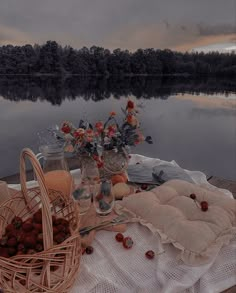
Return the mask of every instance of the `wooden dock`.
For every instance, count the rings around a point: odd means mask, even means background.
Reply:
[[[230,191],[233,195],[236,200],[236,181],[229,180],[213,176],[207,176],[207,179],[209,183],[219,188],[226,189]],[[16,175],[9,176],[2,178],[0,178],[0,180],[6,181],[9,184],[16,184],[20,182],[19,175],[20,174],[14,174]],[[27,179],[29,180],[33,180],[33,175],[32,171],[28,171],[30,172],[27,172]]]

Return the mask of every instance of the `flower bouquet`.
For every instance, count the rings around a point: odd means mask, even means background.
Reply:
[[[72,155],[89,157],[96,161],[98,168],[104,168],[112,173],[117,174],[121,172],[123,168],[127,167],[129,148],[145,141],[150,144],[152,144],[152,140],[151,136],[144,137],[140,128],[140,124],[137,117],[138,111],[133,101],[129,100],[128,101],[125,109],[121,108],[124,115],[124,118],[121,124],[118,123],[115,112],[111,112],[105,122],[101,121],[97,121],[94,125],[86,121],[80,120],[78,128],[68,121],[63,122],[57,134],[59,140],[63,141],[65,148],[65,152]]]

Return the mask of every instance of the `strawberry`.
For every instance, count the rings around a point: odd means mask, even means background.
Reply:
[[[194,200],[196,199],[196,196],[193,192],[191,195],[190,193],[190,198]]]
[[[11,231],[15,229],[15,226],[12,224],[8,224],[10,225],[7,225],[6,229],[6,233]]]
[[[150,250],[146,252],[145,255],[148,259],[152,259],[156,256],[155,255],[154,251]]]
[[[0,238],[0,244],[1,246],[5,246],[7,242],[8,238],[8,236],[3,236],[1,240]]]
[[[65,228],[65,233],[68,234],[72,234],[70,232],[70,228],[71,227],[67,226]]]
[[[16,255],[24,255],[26,251],[24,250],[21,250],[17,251]]]
[[[32,225],[33,221],[33,218],[27,218],[29,219],[25,220],[25,223],[31,223]]]
[[[37,251],[33,249],[29,249],[27,252],[27,254],[35,254],[36,252]]]
[[[208,210],[208,202],[204,201],[203,200],[200,204],[201,206],[201,210],[205,212],[206,211]]]
[[[56,227],[57,228],[59,232],[65,232],[66,228],[66,227],[61,224]]]
[[[56,235],[55,235],[54,239],[57,244],[58,244],[62,243],[65,239],[65,235],[66,237],[65,233],[61,232],[59,233]]]
[[[131,237],[125,237],[123,240],[123,246],[127,249],[128,249],[132,248],[133,244],[133,241]]]
[[[23,243],[19,243],[17,247],[17,250],[20,251],[24,251],[25,249],[25,247]]]
[[[9,258],[8,249],[9,248],[1,247],[0,248],[0,257],[2,257]]]
[[[59,219],[56,219],[54,224],[55,226],[60,225],[61,225],[63,221],[62,220],[64,219],[61,218],[57,218]]]
[[[34,229],[30,232],[30,233],[36,237],[36,239],[39,233],[39,231]]]
[[[23,222],[21,218],[16,216],[16,217],[13,218],[12,223],[15,227],[17,229],[18,229],[22,226],[22,222]]]
[[[39,243],[35,245],[37,246],[35,248],[37,252],[39,252],[43,251],[43,245]]]
[[[22,228],[22,230],[26,232],[30,232],[34,227],[33,228],[33,224],[29,223],[23,223]]]
[[[38,211],[33,215],[33,219],[35,223],[37,223],[41,224],[42,222],[42,213],[40,209],[39,211]]]
[[[8,251],[9,256],[12,256],[16,254],[17,252],[17,251],[14,247],[10,247],[9,246]]]
[[[92,254],[94,249],[93,248],[92,246],[87,246],[85,250],[86,254]]]
[[[141,188],[142,190],[146,190],[148,187],[148,185],[144,183],[142,185],[141,183]]]
[[[61,224],[65,226],[69,226],[69,221],[63,218],[59,219],[61,220]]]
[[[123,241],[124,237],[122,233],[117,233],[115,237],[116,241],[121,242]]]
[[[58,228],[54,226],[53,229],[53,234],[54,236],[59,233],[59,232]]]
[[[28,248],[34,248],[36,246],[37,240],[36,242],[36,237],[32,235],[33,236],[26,236],[23,243],[24,243],[25,247]]]
[[[40,223],[33,223],[33,226],[36,231],[37,229],[39,233],[40,232],[41,234],[42,230],[42,224]]]
[[[7,234],[8,239],[13,237],[17,237],[18,233],[20,230],[14,230],[16,229],[9,231]]]
[[[17,239],[15,237],[11,237],[13,238],[8,239],[7,244],[9,247],[15,247],[17,244]]]

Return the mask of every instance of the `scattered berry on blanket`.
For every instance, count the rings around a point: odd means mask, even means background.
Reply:
[[[204,201],[203,200],[200,204],[201,206],[201,210],[205,212],[206,211],[208,210],[208,202]]]
[[[123,246],[127,249],[128,249],[132,248],[133,244],[133,241],[131,237],[125,237],[123,240]]]
[[[142,190],[146,190],[148,187],[148,185],[144,183],[142,185],[141,183],[141,188]]]
[[[156,256],[155,255],[154,251],[150,250],[146,252],[145,255],[148,259],[152,259]]]
[[[115,237],[116,241],[121,242],[123,241],[124,237],[122,233],[117,233]]]
[[[190,198],[194,200],[196,199],[196,196],[193,192],[191,195],[190,193]]]
[[[92,246],[87,246],[85,250],[86,252],[86,254],[92,254],[94,249],[93,248]]]

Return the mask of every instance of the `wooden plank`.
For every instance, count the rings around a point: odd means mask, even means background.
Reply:
[[[211,176],[209,180],[208,178],[208,182],[213,185],[219,188],[227,189],[227,190],[231,191],[235,199],[236,197],[236,181],[228,180],[221,178],[213,176],[212,177]]]

